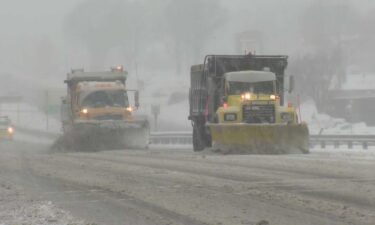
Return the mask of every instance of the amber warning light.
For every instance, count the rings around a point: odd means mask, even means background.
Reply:
[[[120,66],[116,66],[111,68],[111,71],[114,72],[123,72],[124,70],[124,68],[121,64]]]

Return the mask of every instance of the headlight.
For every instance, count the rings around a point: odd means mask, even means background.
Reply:
[[[8,129],[7,130],[9,134],[13,134],[14,132],[14,128],[12,127],[8,127]]]
[[[270,99],[272,100],[276,100],[276,95],[270,95]]]
[[[242,100],[251,100],[251,93],[246,93],[244,94],[241,95]]]
[[[281,113],[281,119],[285,122],[292,122],[293,120],[294,114],[292,113]]]
[[[126,110],[129,112],[133,112],[135,110],[131,107],[127,107]]]
[[[84,114],[88,114],[88,110],[89,109],[85,108],[80,111]]]
[[[237,114],[235,113],[228,113],[224,114],[224,120],[227,121],[236,121],[237,119]]]

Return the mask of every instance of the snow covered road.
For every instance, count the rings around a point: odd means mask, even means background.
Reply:
[[[335,150],[337,151],[315,150],[309,155],[255,156],[224,156],[207,152],[198,154],[189,149],[153,149],[145,151],[133,150],[109,151],[90,153],[53,153],[48,150],[48,146],[41,144],[15,143],[1,144],[0,171],[0,180],[11,183],[16,187],[22,187],[22,192],[39,202],[48,202],[70,215],[78,221],[84,220],[91,223],[112,225],[123,224],[266,224],[274,225],[307,224],[375,224],[375,151]]]

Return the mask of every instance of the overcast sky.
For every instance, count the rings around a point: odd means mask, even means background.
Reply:
[[[27,54],[35,46],[35,42],[41,42],[50,39],[51,43],[57,50],[62,58],[66,58],[65,43],[62,28],[64,17],[76,7],[82,0],[0,0],[1,5],[0,10],[0,71],[21,70],[23,68],[13,68],[22,63],[29,61]],[[214,53],[226,52],[228,53],[233,52],[233,43],[229,44],[234,33],[245,30],[249,27],[254,28],[260,27],[264,30],[269,30],[271,34],[277,34],[284,33],[280,37],[280,43],[267,46],[278,53],[289,52],[291,47],[288,41],[290,31],[286,28],[295,26],[301,13],[301,9],[314,0],[222,0],[225,7],[231,15],[225,19],[229,20],[219,30],[219,34],[213,35],[212,39],[213,43],[207,48]],[[339,2],[347,1],[364,13],[369,9],[375,7],[375,1],[371,0],[323,0]],[[71,67],[70,63],[63,59],[61,70]],[[84,60],[78,63],[84,64]]]
[[[0,10],[0,22],[2,35],[16,36],[19,35],[53,35],[61,30],[62,21],[64,17],[70,11],[81,1],[79,0],[62,0],[64,1],[56,0],[0,0],[1,5]]]
[[[1,33],[2,37],[12,37],[20,35],[28,36],[59,35],[61,30],[61,27],[64,16],[83,0],[0,0],[0,19]],[[249,10],[249,13],[267,13],[270,17],[275,10],[281,10],[290,15],[290,12],[294,13],[299,10],[302,6],[314,0],[310,0],[234,0],[222,0],[226,7],[232,11],[236,11],[242,14]],[[324,0],[327,1],[347,1],[352,2],[352,4],[362,10],[365,10],[375,6],[375,1],[371,0]]]

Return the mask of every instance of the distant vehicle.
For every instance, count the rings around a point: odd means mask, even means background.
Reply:
[[[61,110],[62,120],[63,135],[58,142],[65,148],[69,148],[81,150],[118,149],[127,148],[140,148],[144,149],[148,147],[149,139],[149,124],[146,117],[136,116],[133,113],[139,108],[139,95],[137,90],[129,90],[126,86],[127,73],[122,66],[112,68],[110,71],[98,72],[86,72],[82,70],[73,70],[67,77],[66,83],[68,87],[67,96],[63,98]],[[134,105],[131,105],[128,95],[132,92],[134,93]]]
[[[11,123],[11,121],[8,116],[0,116],[0,141],[3,140],[13,140],[14,132],[14,128]]]

